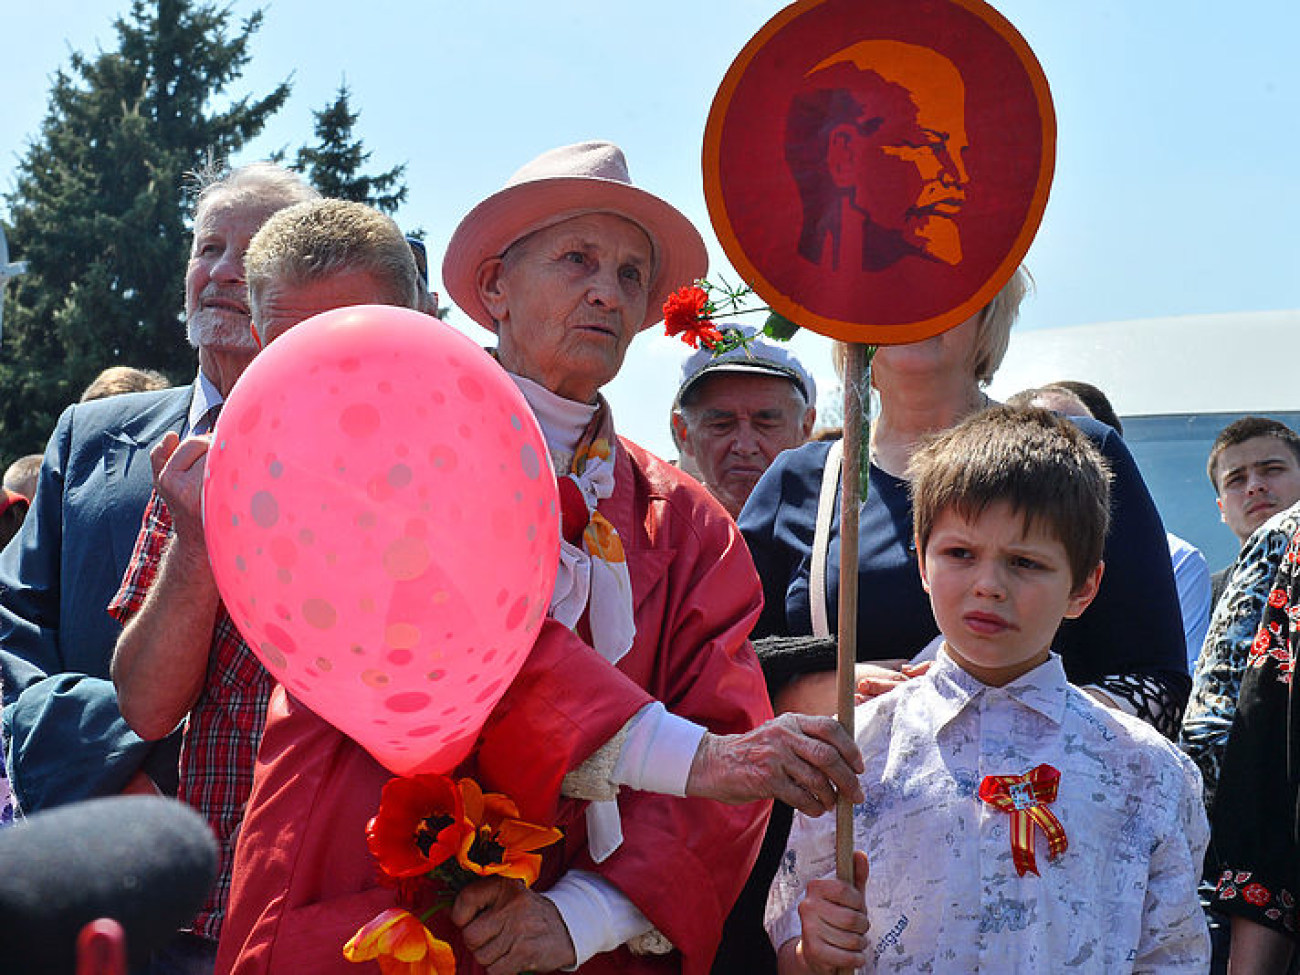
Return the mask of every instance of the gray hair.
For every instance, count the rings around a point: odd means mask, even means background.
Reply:
[[[196,225],[204,211],[214,205],[262,205],[268,208],[280,208],[320,198],[320,194],[299,174],[275,163],[259,161],[232,169],[210,164],[188,175],[195,189],[194,215]]]

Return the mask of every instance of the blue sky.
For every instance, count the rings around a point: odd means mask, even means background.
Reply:
[[[1300,203],[1293,179],[1300,148],[1300,71],[1293,46],[1300,29],[1300,7],[1291,0],[1246,0],[1230,7],[1202,0],[998,0],[994,5],[1021,30],[1039,57],[1053,90],[1059,129],[1057,173],[1046,216],[1028,259],[1039,290],[1025,305],[1021,328],[1201,313],[1296,308],[1300,303]],[[733,57],[780,5],[729,0],[641,5],[574,2],[418,3],[375,0],[363,7],[330,0],[268,0],[248,69],[232,94],[261,93],[288,76],[295,87],[290,102],[241,162],[309,140],[312,110],[323,107],[346,78],[375,169],[406,162],[410,200],[399,222],[425,228],[432,253],[439,253],[462,214],[543,149],[589,138],[607,138],[624,146],[635,181],[680,206],[706,234],[716,268],[726,266],[707,224],[699,164],[702,131],[714,93]],[[73,51],[115,46],[111,20],[130,6],[125,0],[81,0],[75,5],[22,2],[6,9],[0,147],[0,190],[11,190],[16,160],[45,113],[50,78]],[[666,416],[684,346],[646,334],[633,344],[627,368],[607,390],[624,433],[670,455]],[[832,384],[823,339],[807,335],[796,342],[826,388]],[[245,16],[256,4],[233,0],[235,13]]]

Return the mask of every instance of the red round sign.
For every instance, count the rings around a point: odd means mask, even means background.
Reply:
[[[735,268],[778,313],[822,334],[865,344],[897,344],[928,338],[967,319],[990,301],[1022,261],[1044,213],[1054,167],[1055,119],[1046,78],[1026,42],[1008,21],[981,0],[800,0],[767,23],[733,62],[715,98],[706,129],[703,161],[707,202],[716,233]]]

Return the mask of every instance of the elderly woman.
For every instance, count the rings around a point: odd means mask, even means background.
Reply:
[[[704,243],[686,219],[665,202],[631,185],[621,151],[606,143],[588,143],[546,152],[465,217],[449,244],[442,277],[457,305],[498,335],[497,358],[518,385],[540,421],[559,478],[564,538],[551,611],[522,670],[490,717],[462,774],[517,801],[524,818],[563,827],[564,845],[549,850],[535,891],[499,876],[478,881],[428,923],[456,946],[461,971],[549,971],[576,964],[581,972],[708,971],[724,918],[757,850],[768,806],[751,800],[780,794],[815,812],[833,805],[833,784],[855,792],[851,742],[831,719],[793,718],[761,724],[770,712],[756,660],[746,640],[760,609],[760,587],[740,536],[724,510],[694,481],[615,434],[609,408],[598,391],[617,374],[632,337],[653,321],[666,294],[705,271]],[[396,901],[394,890],[379,886],[363,832],[391,775],[351,741],[281,692],[273,699],[235,866],[235,880],[217,971],[359,972],[341,958],[345,939]]]

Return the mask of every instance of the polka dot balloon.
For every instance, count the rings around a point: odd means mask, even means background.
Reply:
[[[540,431],[522,396],[504,371],[470,339],[423,314],[393,307],[359,306],[330,311],[294,327],[261,352],[233,389],[215,429],[204,485],[205,534],[217,584],[233,620],[260,659],[289,692],[367,749],[397,775],[449,770],[466,755],[487,715],[513,678],[541,627],[553,585],[559,546],[556,490]]]

